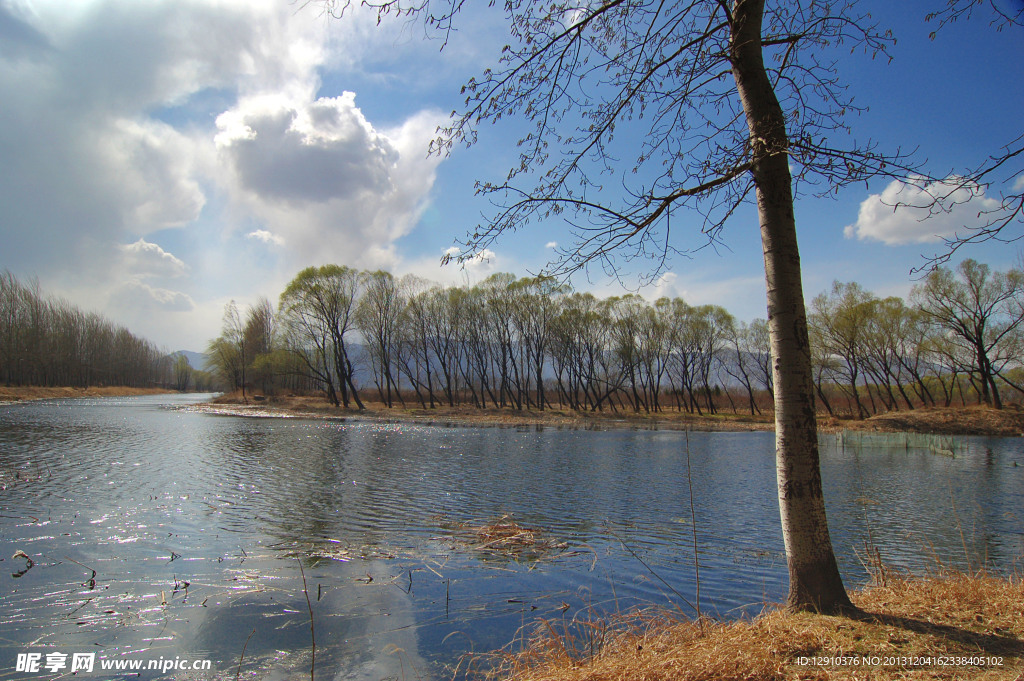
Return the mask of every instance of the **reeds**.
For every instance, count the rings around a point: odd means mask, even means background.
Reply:
[[[850,594],[860,612],[847,616],[831,616],[772,609],[752,621],[697,623],[663,611],[645,611],[621,620],[589,624],[602,634],[603,646],[592,655],[580,655],[582,627],[560,627],[543,621],[521,650],[499,653],[486,678],[513,681],[752,681],[859,679],[969,679],[1016,681],[1024,672],[1024,583],[1018,578],[1000,578],[984,574],[949,573],[925,579],[908,578],[888,573],[884,584]]]

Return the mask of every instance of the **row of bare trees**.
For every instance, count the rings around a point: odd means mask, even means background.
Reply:
[[[362,272],[335,265],[303,269],[282,293],[277,313],[265,299],[249,309],[244,321],[234,305],[228,305],[221,334],[208,348],[209,357],[226,384],[238,387],[257,386],[261,389],[317,387],[336,405],[363,407],[360,390],[373,392],[388,407],[412,397],[423,407],[441,404],[544,409],[556,403],[578,409],[656,411],[669,407],[700,412],[716,410],[715,387],[732,377],[743,382],[755,410],[754,392],[771,389],[766,323],[738,324],[721,306],[690,306],[681,300],[662,299],[652,306],[635,294],[601,300],[590,294],[576,292],[550,278],[523,278],[498,273],[474,287],[447,288],[412,277],[397,279],[387,272]]]
[[[282,293],[277,311],[265,298],[242,315],[233,303],[228,306],[221,335],[207,349],[225,385],[271,393],[276,390],[322,390],[333,404],[362,408],[366,392],[389,407],[411,400],[426,408],[436,405],[543,409],[558,405],[580,410],[603,410],[715,412],[724,407],[758,413],[770,405],[774,390],[767,321],[739,322],[720,305],[693,306],[676,297],[649,302],[635,295],[599,299],[548,278],[521,278],[499,273],[472,287],[443,287],[412,277],[397,279],[387,272],[362,272],[335,264],[302,270]],[[994,274],[988,267],[967,259],[956,271],[938,269],[914,288],[910,303],[898,297],[878,298],[855,283],[839,283],[813,300],[809,316],[816,392],[822,407],[831,414],[851,412],[860,417],[878,412],[977,400],[1001,407],[1006,389],[1020,390],[1021,325],[1024,320],[1024,274],[1017,270]]]
[[[96,314],[84,312],[66,301],[55,299],[44,294],[35,280],[25,285],[7,270],[0,272],[0,380],[6,385],[61,386],[83,386],[110,385],[140,387],[170,384],[173,360],[148,341]]]
[[[967,259],[954,270],[938,267],[912,289],[909,303],[898,297],[878,298],[855,283],[835,283],[830,292],[820,294],[811,302],[809,320],[816,393],[824,408],[832,414],[838,401],[857,416],[918,406],[948,406],[977,400],[1001,409],[1006,389],[1024,393],[1021,383],[1021,360],[1024,356],[1024,272],[1018,269],[994,273],[989,266]]]

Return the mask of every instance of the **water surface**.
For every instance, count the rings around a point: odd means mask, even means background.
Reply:
[[[240,667],[247,678],[308,679],[312,653],[309,609],[315,621],[317,679],[443,679],[465,654],[500,648],[542,618],[557,622],[655,604],[692,614],[696,599],[693,536],[695,519],[703,610],[726,618],[754,612],[785,597],[786,574],[775,493],[774,436],[769,433],[690,433],[689,451],[694,510],[691,517],[684,432],[434,427],[417,425],[214,416],[180,408],[203,396],[151,396],[38,402],[0,407],[0,545],[5,587],[0,594],[0,678],[27,678],[13,671],[18,652],[96,652],[101,659],[210,658],[215,670],[195,678],[234,678]],[[952,458],[923,449],[843,447],[823,438],[822,467],[832,535],[847,584],[862,584],[868,578],[857,556],[867,541],[889,564],[921,572],[945,564],[1014,571],[1024,556],[1024,448],[1019,438],[967,438]],[[538,550],[516,555],[486,549],[470,528],[507,515],[536,533]],[[36,563],[24,575],[25,559],[11,557],[20,549]]]

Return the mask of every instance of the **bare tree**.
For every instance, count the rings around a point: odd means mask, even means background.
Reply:
[[[356,308],[355,321],[367,346],[373,376],[382,402],[391,408],[395,395],[404,404],[397,381],[400,349],[399,326],[400,317],[405,305],[404,295],[394,277],[386,271],[378,271],[365,275],[365,289]]]
[[[341,392],[341,401],[347,409],[353,399],[360,410],[364,408],[353,380],[353,363],[350,355],[347,336],[353,327],[360,279],[359,273],[349,268],[336,265],[326,265],[319,267],[309,267],[298,273],[281,294],[280,307],[289,340],[289,349],[308,371],[310,376],[321,382],[332,404],[339,405],[336,390]]]
[[[575,238],[551,271],[562,275],[601,262],[618,273],[619,258],[640,258],[654,266],[648,276],[656,276],[673,248],[669,235],[683,208],[698,216],[703,234],[713,243],[739,206],[751,199],[757,203],[765,261],[774,374],[779,499],[790,574],[789,606],[830,611],[851,607],[838,571],[828,532],[821,489],[808,340],[794,214],[794,183],[821,182],[824,195],[848,182],[903,169],[899,154],[887,159],[867,148],[841,148],[844,114],[856,110],[838,83],[832,50],[838,42],[883,52],[890,42],[845,0],[794,3],[759,0],[696,0],[674,3],[639,0],[608,0],[585,4],[556,2],[507,2],[504,7],[515,43],[504,48],[499,67],[467,82],[465,107],[432,146],[439,153],[476,140],[479,123],[514,116],[531,121],[533,128],[520,142],[521,156],[504,181],[479,184],[479,190],[499,205],[495,215],[467,237],[462,257],[471,257],[497,238],[536,222],[562,216],[571,224]],[[366,0],[382,17],[393,14],[422,18],[427,26],[447,37],[466,0]],[[622,126],[638,128],[645,141],[634,147],[615,136]],[[350,0],[326,0],[326,10],[340,15]]]
[[[996,378],[1004,366],[1012,360],[1019,360],[1017,337],[1024,326],[1024,272],[1017,270],[993,273],[988,266],[967,258],[957,267],[957,277],[947,268],[937,268],[930,273],[923,283],[913,289],[912,295],[918,302],[922,311],[948,334],[948,339],[955,348],[960,348],[971,361],[970,371],[977,376],[977,384],[982,401],[997,408],[1003,408]]]
[[[876,298],[855,282],[843,283],[835,281],[830,294],[823,293],[813,298],[811,322],[823,344],[823,351],[837,360],[832,363],[835,372],[856,408],[856,418],[864,418],[870,414],[861,399],[861,385],[864,381],[865,361],[865,336],[872,303]]]

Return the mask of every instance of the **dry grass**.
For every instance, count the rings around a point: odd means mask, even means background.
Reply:
[[[1024,676],[1024,582],[983,575],[956,574],[926,579],[889,578],[886,584],[851,594],[861,612],[852,616],[832,616],[772,610],[752,621],[721,623],[683,621],[658,613],[645,613],[620,623],[578,623],[572,628],[547,621],[520,651],[499,653],[487,678],[514,681],[745,681],[872,679],[878,681],[904,679],[1014,681]],[[806,660],[823,657],[857,659],[858,665],[812,665]],[[939,664],[939,658],[980,657],[990,664]],[[599,631],[603,646],[591,656],[586,639],[594,636]]]
[[[50,387],[28,386],[0,386],[0,402],[14,402],[41,399],[61,399],[68,398],[129,396],[170,393],[174,391],[158,388],[140,388],[111,386],[99,387],[95,386],[86,388],[82,387]]]
[[[1019,405],[1009,404],[1000,410],[981,405],[974,405],[966,407],[934,408],[921,408],[910,411],[891,412],[873,416],[863,420],[843,420],[832,418],[821,418],[822,431],[836,432],[847,429],[882,432],[907,432],[958,435],[1021,436],[1024,432],[1024,412]]]
[[[507,557],[517,560],[537,560],[551,556],[568,548],[568,544],[551,537],[545,536],[542,530],[525,526],[517,522],[512,515],[507,514],[498,518],[468,522],[452,522],[443,520],[438,524],[451,535],[445,539],[451,539],[455,545],[486,554]]]

